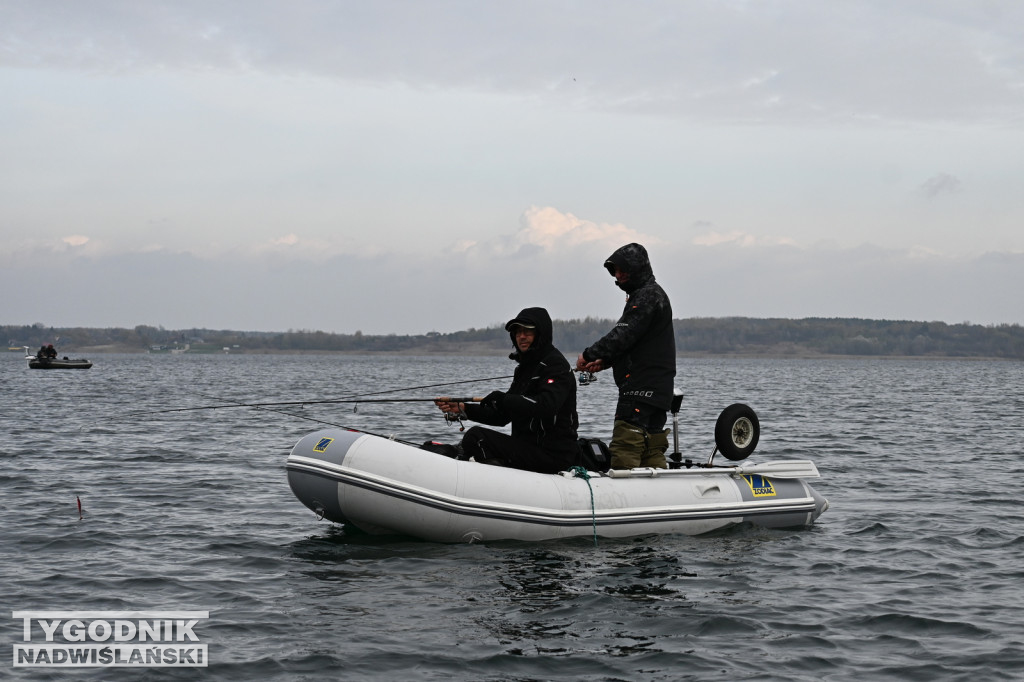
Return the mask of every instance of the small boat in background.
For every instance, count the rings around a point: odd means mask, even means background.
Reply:
[[[42,347],[38,353],[32,354],[29,346],[23,346],[26,353],[26,358],[29,362],[29,369],[88,369],[92,367],[92,362],[84,358],[70,359],[66,356],[62,358],[58,358],[52,344]],[[48,349],[50,354],[45,354]]]
[[[88,369],[92,367],[92,362],[83,358],[76,359],[62,358],[41,358],[33,356],[29,358],[29,369]]]

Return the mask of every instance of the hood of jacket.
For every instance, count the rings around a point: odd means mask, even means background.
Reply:
[[[506,323],[505,328],[508,332],[515,351],[508,356],[519,363],[534,359],[539,361],[553,346],[553,326],[549,314],[545,308],[537,307],[529,307],[520,311],[518,315]],[[514,327],[520,325],[534,327],[536,334],[534,341],[525,353],[521,353],[516,346],[515,339]]]
[[[615,268],[629,274],[629,278],[624,284],[616,281],[616,285],[628,294],[653,280],[654,276],[647,251],[643,246],[637,243],[630,243],[616,250],[604,263],[604,267],[614,276]]]

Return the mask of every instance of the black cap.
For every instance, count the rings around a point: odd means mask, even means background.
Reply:
[[[517,317],[509,321],[505,326],[505,330],[510,332],[517,326],[527,329],[535,329],[536,325],[532,321]]]

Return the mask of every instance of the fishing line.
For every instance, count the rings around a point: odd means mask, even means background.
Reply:
[[[233,404],[221,405],[211,405],[182,408],[175,408],[150,412],[144,411],[126,413],[126,416],[163,414],[168,413],[245,407],[265,409],[271,411],[273,407],[303,406],[326,404],[403,402],[435,402],[438,397],[419,397],[413,398],[405,397],[403,398],[353,398],[343,399],[290,401],[245,403],[229,401]],[[480,402],[483,397],[459,397],[457,398],[450,398],[445,402]],[[221,398],[211,398],[219,400]]]
[[[273,412],[290,417],[303,419],[318,423],[323,425],[352,430],[347,426],[330,422],[299,414],[263,407],[258,407],[255,409],[260,410]],[[201,397],[212,400],[218,400],[224,402],[234,403],[234,406],[241,406],[236,401],[220,397],[198,394]]]
[[[257,406],[256,408],[278,413],[286,416],[308,420],[317,423],[338,428],[357,433],[361,433],[394,441],[416,447],[419,446],[415,443],[395,438],[395,437],[368,431],[317,419],[303,415]],[[200,394],[197,394],[202,397],[213,400],[218,400],[235,403],[233,400]],[[240,403],[233,406],[243,406]]]
[[[331,399],[245,403],[230,401],[234,404],[224,405],[201,406],[182,408],[174,408],[156,411],[142,411],[126,413],[126,416],[163,414],[167,413],[247,407],[265,408],[287,406],[301,406],[327,404],[369,402],[410,402],[433,401],[437,398],[391,398],[367,399],[359,396],[366,396],[381,395],[401,391],[407,391],[420,389],[512,378],[514,375],[466,380],[392,389],[374,392],[357,394],[348,397]],[[460,402],[479,402],[479,398],[459,398]]]
[[[355,394],[334,400],[347,400],[367,396],[382,395],[388,393],[403,391],[409,391],[421,389],[464,384],[486,381],[493,381],[512,378],[515,376],[512,375],[465,380],[425,385],[400,388],[374,392]]]

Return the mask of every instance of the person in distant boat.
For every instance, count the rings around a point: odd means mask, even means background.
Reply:
[[[518,363],[509,390],[491,392],[478,404],[452,401],[445,397],[434,400],[443,412],[492,426],[511,425],[511,435],[478,426],[469,428],[462,439],[462,460],[471,458],[479,462],[544,473],[555,473],[569,469],[577,463],[579,451],[577,438],[576,383],[570,364],[552,342],[552,321],[545,308],[533,307],[524,309],[505,325],[515,349],[508,357]]]
[[[57,352],[52,344],[48,344],[46,348],[46,357],[49,359],[53,359],[57,358]]]
[[[597,372],[611,367],[619,391],[610,450],[612,469],[625,469],[639,467],[666,468],[667,434],[665,426],[672,399],[675,373],[675,338],[670,300],[662,287],[656,282],[646,249],[640,244],[632,243],[617,249],[603,265],[615,279],[617,286],[628,294],[622,316],[608,333],[583,351],[577,358],[576,370]]]
[[[48,357],[47,352],[47,348],[45,344],[40,347],[41,348],[37,351],[36,358],[39,359],[45,359]]]

